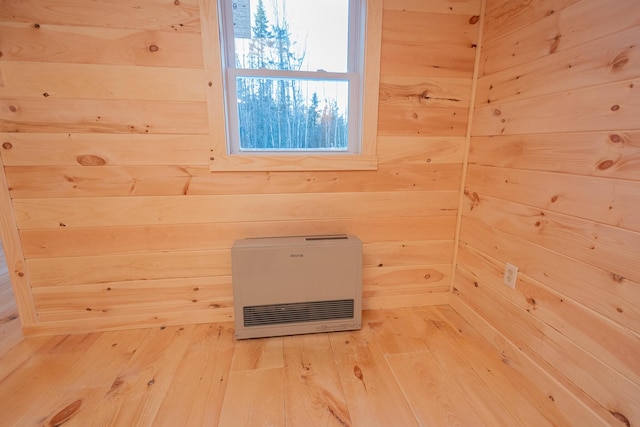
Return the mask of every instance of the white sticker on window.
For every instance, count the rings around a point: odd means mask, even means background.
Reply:
[[[251,39],[251,19],[250,0],[235,0],[232,5],[234,32],[234,38],[240,38]]]

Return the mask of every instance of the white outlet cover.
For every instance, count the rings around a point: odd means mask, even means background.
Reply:
[[[503,279],[503,283],[513,289],[515,289],[516,282],[518,270],[517,266],[514,265],[509,263],[506,263]]]

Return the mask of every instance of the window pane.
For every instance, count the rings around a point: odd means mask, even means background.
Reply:
[[[322,151],[348,151],[348,100],[349,82],[341,80],[319,80],[283,79],[248,77],[236,77],[240,142],[238,147],[242,151],[280,150],[285,151],[301,150]]]
[[[237,68],[312,71],[323,70],[333,72],[347,72],[349,9],[349,0],[234,0],[234,40],[236,64]]]

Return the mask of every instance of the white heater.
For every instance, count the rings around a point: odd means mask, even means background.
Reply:
[[[232,271],[235,323],[235,335],[238,339],[360,329],[362,309],[362,243],[357,237],[349,235],[329,235],[325,236],[309,236],[243,239],[235,242],[232,248]]]

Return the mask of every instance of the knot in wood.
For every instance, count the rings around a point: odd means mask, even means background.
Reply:
[[[99,156],[95,155],[88,154],[86,155],[78,155],[77,157],[77,161],[80,165],[85,166],[101,166],[106,165],[107,161],[103,158]]]
[[[555,53],[558,49],[560,44],[561,35],[559,34],[552,39],[552,42],[549,51],[550,55],[551,54]]]
[[[618,143],[622,142],[622,139],[620,135],[616,134],[610,134],[609,136],[609,140],[614,143]]]
[[[601,170],[605,170],[610,168],[614,165],[614,161],[612,160],[606,160],[601,162],[600,162],[597,167]]]
[[[624,67],[629,61],[629,58],[626,52],[621,52],[613,58],[609,65],[610,69],[613,71],[617,71]]]
[[[153,53],[157,52],[159,49],[159,47],[157,45],[153,44],[149,46],[149,51]]]
[[[13,145],[9,142],[4,142],[2,145],[3,148],[9,150],[7,149],[12,149],[13,147]]]

